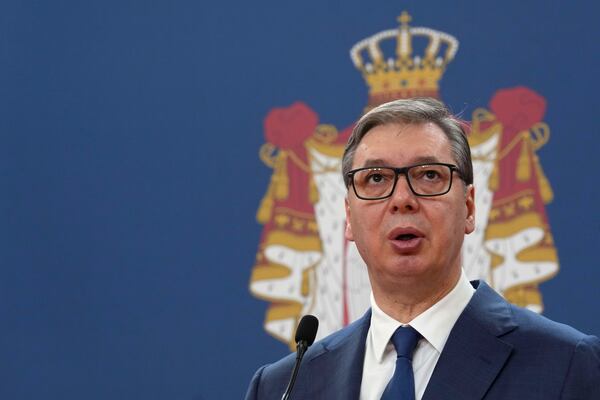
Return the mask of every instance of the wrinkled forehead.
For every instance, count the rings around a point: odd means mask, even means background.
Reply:
[[[440,127],[434,123],[427,122],[418,124],[384,124],[373,127],[364,135],[357,147],[354,155],[353,168],[375,165],[382,165],[399,166],[430,162],[454,163],[448,139]]]
[[[383,130],[390,136],[399,136],[406,133],[421,133],[434,132],[441,133],[441,137],[445,138],[446,136],[441,127],[434,122],[430,121],[416,122],[411,122],[394,121],[390,122],[380,123],[371,127],[363,134],[360,142],[373,133],[379,131]]]

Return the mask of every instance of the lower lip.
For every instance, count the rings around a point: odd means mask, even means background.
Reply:
[[[402,253],[408,253],[417,250],[421,243],[423,238],[421,237],[416,237],[409,240],[392,240],[390,241],[395,251]]]

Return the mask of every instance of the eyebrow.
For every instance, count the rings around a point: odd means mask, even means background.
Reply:
[[[437,157],[431,156],[421,156],[414,159],[412,159],[411,165],[426,163],[435,163],[441,161]],[[363,167],[374,167],[389,166],[390,164],[386,161],[382,159],[367,159],[364,163]]]

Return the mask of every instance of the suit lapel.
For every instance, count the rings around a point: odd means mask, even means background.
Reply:
[[[496,377],[508,359],[512,351],[512,346],[499,338],[503,335],[516,328],[509,306],[502,298],[484,283],[480,282],[475,293],[453,328],[436,366],[422,400],[451,399],[472,400],[479,400],[483,398]]]
[[[310,375],[304,391],[306,399],[333,399],[358,400],[360,392],[365,349],[366,336],[369,328],[371,315],[370,310],[361,318],[349,326],[338,335],[334,335],[332,340],[324,340],[312,355],[309,361],[309,367]]]

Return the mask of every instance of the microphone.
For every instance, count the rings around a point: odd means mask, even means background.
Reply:
[[[295,336],[295,340],[297,345],[297,351],[295,364],[290,381],[285,392],[282,397],[282,400],[290,400],[291,392],[295,382],[299,369],[301,361],[306,351],[310,345],[312,345],[315,339],[319,323],[317,318],[311,314],[303,316],[298,325]]]

